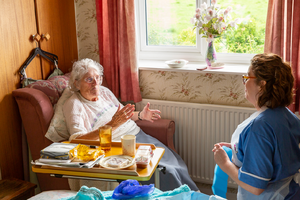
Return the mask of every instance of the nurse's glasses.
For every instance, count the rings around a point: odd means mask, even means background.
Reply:
[[[247,79],[252,79],[250,78],[255,79],[257,78],[255,77],[247,76],[243,75],[242,77],[243,83],[244,84],[249,80]]]

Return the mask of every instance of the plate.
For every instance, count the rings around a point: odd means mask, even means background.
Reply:
[[[224,68],[224,63],[216,62],[217,63],[213,63],[210,67],[207,67],[207,69],[220,69]]]
[[[221,69],[225,67],[222,66],[212,67],[212,66],[209,68],[206,69]]]
[[[124,169],[129,167],[135,164],[135,162],[134,158],[129,156],[123,155],[115,155],[113,156],[109,156],[101,159],[100,162],[100,166],[104,167],[103,168],[119,170],[120,169]],[[124,165],[120,167],[113,167],[108,165],[108,161],[110,161],[112,159],[117,159],[115,158],[119,159],[118,158],[125,160],[127,160],[127,163]]]

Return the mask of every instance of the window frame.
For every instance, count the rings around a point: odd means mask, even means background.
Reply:
[[[205,62],[205,55],[207,47],[207,43],[205,38],[201,38],[200,34],[196,34],[196,47],[184,47],[176,46],[172,47],[152,46],[147,46],[146,43],[146,0],[135,0],[136,29],[137,47],[137,54],[139,60],[162,60],[181,59],[185,59],[191,62]],[[249,64],[251,59],[255,54],[226,53],[217,53],[217,61],[227,63],[234,63]],[[200,7],[201,4],[205,2],[209,5],[211,0],[196,0],[196,7]]]

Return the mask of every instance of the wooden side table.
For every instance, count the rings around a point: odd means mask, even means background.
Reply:
[[[29,182],[13,178],[8,179],[0,180],[0,199],[3,200],[8,200],[12,199],[13,200],[22,200],[27,199],[35,195],[35,191],[34,191],[37,186],[38,185]]]

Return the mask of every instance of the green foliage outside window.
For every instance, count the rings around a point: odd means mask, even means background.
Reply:
[[[227,32],[220,38],[215,39],[214,45],[218,53],[248,53],[250,54],[263,53],[265,36],[265,20],[267,1],[265,0],[248,0],[239,5],[240,0],[218,0],[218,2],[222,3],[224,7],[233,5],[235,4],[239,6],[233,9],[238,12],[234,14],[233,19],[238,18],[246,18],[237,28]],[[171,10],[175,10],[177,14],[176,16],[165,15],[166,10],[162,10],[159,15],[159,10],[155,7],[161,0],[148,0],[150,7],[148,11],[150,13],[147,26],[148,38],[148,45],[155,46],[155,45],[164,46],[196,46],[196,31],[192,31],[193,27],[189,20],[194,15],[186,13],[194,13],[195,8],[191,0],[185,1],[173,0],[171,6]],[[247,10],[248,7],[252,7],[251,12]],[[162,18],[162,16],[166,16],[166,18]]]
[[[217,52],[228,53],[250,53],[248,54],[263,53],[264,47],[265,29],[257,29],[256,23],[255,19],[251,19],[248,23],[241,23],[236,30],[229,31],[224,34],[222,38],[217,38],[214,43]],[[164,45],[185,46],[196,46],[196,32],[192,30],[192,28],[185,29],[181,31],[177,37],[173,37],[172,31],[167,31],[163,32],[162,30],[158,30],[153,27],[152,30],[150,27],[148,41],[152,45]]]

